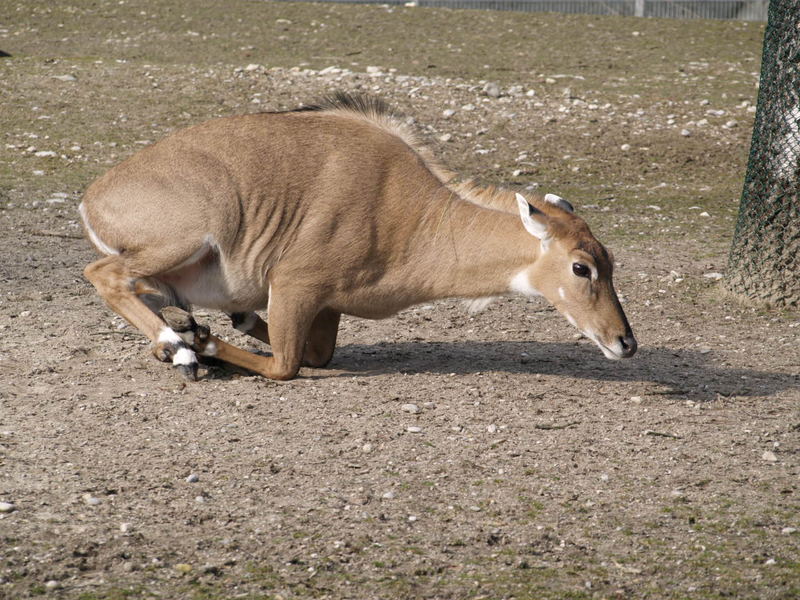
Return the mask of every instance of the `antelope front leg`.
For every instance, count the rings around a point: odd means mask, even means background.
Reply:
[[[197,324],[191,315],[176,307],[168,307],[161,311],[163,317],[173,330],[200,355],[212,357],[272,379],[285,380],[293,378],[299,371],[306,334],[310,325],[310,317],[302,318],[304,312],[290,308],[283,314],[294,315],[297,320],[292,320],[286,325],[281,324],[272,327],[272,342],[273,356],[261,356],[242,349],[230,344],[210,333],[207,327]]]

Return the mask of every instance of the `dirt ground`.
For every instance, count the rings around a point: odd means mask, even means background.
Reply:
[[[5,2],[0,28],[0,92],[0,503],[0,597],[7,598],[531,598],[797,598],[800,588],[800,314],[750,308],[724,297],[717,274],[724,274],[752,127],[762,25],[284,3],[133,0],[55,3]],[[617,257],[616,283],[641,348],[631,361],[611,362],[545,303],[509,297],[472,316],[455,300],[420,306],[381,322],[343,318],[337,352],[329,369],[303,369],[299,378],[283,384],[215,366],[191,385],[151,356],[146,341],[111,312],[81,275],[94,253],[81,236],[76,210],[82,190],[108,167],[172,130],[219,115],[295,107],[336,89],[376,93],[414,119],[422,135],[451,168],[493,183],[559,193],[570,200]],[[199,318],[230,339],[262,353],[215,313],[200,310]]]

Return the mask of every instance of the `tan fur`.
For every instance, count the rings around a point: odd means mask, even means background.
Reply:
[[[194,304],[238,314],[268,308],[268,326],[260,321],[255,334],[272,345],[273,357],[256,356],[227,345],[216,355],[272,378],[287,379],[296,375],[304,356],[307,364],[324,365],[332,356],[340,313],[380,319],[416,303],[444,297],[481,298],[509,293],[513,279],[524,271],[531,284],[557,306],[565,304],[555,289],[573,284],[569,263],[580,244],[603,277],[585,298],[570,300],[571,315],[610,340],[631,334],[611,284],[611,265],[604,250],[579,218],[535,197],[532,202],[546,217],[554,241],[545,255],[514,212],[507,191],[468,189],[462,184],[447,185],[454,176],[437,163],[404,123],[378,103],[340,96],[318,110],[238,116],[213,120],[178,132],[122,162],[91,185],[84,196],[81,210],[88,236],[100,251],[115,251],[87,267],[84,273],[112,308],[153,340],[157,357],[174,360],[177,346],[165,341],[164,324],[138,297],[139,290],[165,290],[184,306]]]

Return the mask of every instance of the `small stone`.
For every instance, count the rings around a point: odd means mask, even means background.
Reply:
[[[620,146],[620,149],[625,152],[629,151],[631,149],[631,145],[626,143]]]
[[[131,523],[125,522],[120,524],[119,529],[121,533],[128,533],[131,531],[132,527]]]
[[[501,91],[499,85],[493,82],[489,82],[484,86],[483,91],[486,95],[490,97],[497,98],[501,96]]]
[[[491,424],[486,427],[488,433],[493,434],[497,432],[497,427],[495,424]]]
[[[418,414],[420,411],[419,407],[415,404],[412,403],[402,404],[401,409],[402,411],[413,414]]]
[[[56,157],[58,156],[56,152],[52,151],[38,151],[34,153],[34,156],[42,158],[49,158]]]
[[[770,462],[775,462],[779,461],[777,456],[774,452],[770,451],[765,451],[762,455],[762,460],[764,460]]]
[[[447,133],[440,136],[439,139],[442,142],[448,142],[452,140],[452,134],[448,133]]]
[[[258,70],[261,66],[261,65],[253,63],[252,64],[248,64],[245,68],[244,66],[244,71],[250,72]]]
[[[453,116],[456,112],[454,109],[446,109],[442,112],[442,116],[445,118],[449,118]]]
[[[692,133],[689,129],[684,129],[681,129],[680,134],[681,136],[685,137],[689,137],[693,134]]]
[[[797,528],[791,527],[784,527],[781,531],[781,533],[785,535],[789,535],[797,532]]]
[[[641,404],[642,402],[642,397],[640,396],[632,396],[630,399],[631,402],[635,404]]]
[[[182,574],[186,574],[192,571],[193,568],[192,565],[185,563],[180,563],[173,565],[173,569],[178,572]]]
[[[473,505],[469,507],[469,511],[470,510],[474,512],[480,512],[481,510],[481,508],[480,507],[476,505]]]
[[[367,66],[365,71],[369,74],[373,74],[377,75],[382,74],[382,70],[381,67],[377,66]]]
[[[0,513],[8,513],[12,512],[17,509],[16,508],[15,504],[8,502],[0,502]]]
[[[724,278],[724,275],[720,273],[716,272],[710,272],[703,275],[705,276],[703,277],[715,280],[719,280]]]
[[[25,311],[21,311],[18,316],[24,318],[28,317],[31,315],[31,311],[27,310],[23,310]]]
[[[418,519],[418,517],[414,515],[410,515],[409,517],[408,515],[408,521],[411,522],[416,522]]]
[[[206,498],[204,497],[205,496],[199,495],[195,497],[195,501],[199,503],[204,503],[206,502]]]
[[[393,499],[397,496],[396,495],[394,491],[386,491],[382,496],[383,499]]]
[[[63,82],[72,82],[77,81],[77,79],[74,75],[68,74],[63,75],[53,76],[53,78]]]
[[[368,453],[372,452],[373,448],[372,444],[368,443],[366,443],[361,447],[362,452],[367,453]]]
[[[698,349],[699,353],[702,354],[707,354],[711,352],[711,347],[707,346],[700,346]]]
[[[466,104],[461,107],[463,111],[471,111],[475,110],[475,106],[473,104],[469,103],[470,104]]]
[[[95,497],[87,493],[82,496],[84,503],[90,506],[96,506],[102,503],[99,498]]]
[[[196,473],[192,473],[186,477],[185,480],[188,483],[194,483],[198,482],[200,478],[199,475],[195,474]]]
[[[710,217],[710,214],[708,212],[704,211],[700,213],[699,212],[699,216],[704,217]]]
[[[730,120],[726,122],[724,126],[726,129],[730,129],[734,128],[738,126],[738,122],[735,120]]]
[[[58,581],[54,580],[48,580],[45,584],[46,589],[50,590],[54,590],[60,587],[60,585]]]
[[[772,558],[770,558],[764,562],[764,565],[769,566],[775,565],[776,564],[776,560]]]
[[[417,426],[411,426],[407,427],[407,432],[410,433],[420,433],[422,432],[422,428]]]

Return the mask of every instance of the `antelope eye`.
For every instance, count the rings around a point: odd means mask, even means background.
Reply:
[[[590,271],[589,267],[581,263],[575,262],[572,266],[573,273],[577,276],[582,277],[586,277],[586,278],[590,277]]]

